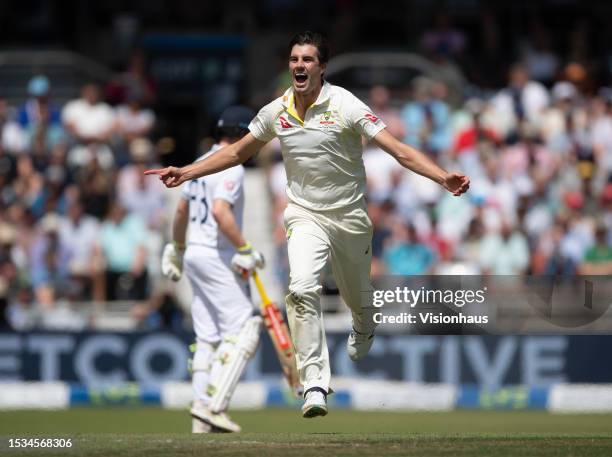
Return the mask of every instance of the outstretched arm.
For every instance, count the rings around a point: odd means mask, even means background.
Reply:
[[[163,182],[166,187],[176,187],[184,182],[221,171],[243,163],[255,154],[265,143],[256,139],[252,134],[248,133],[247,135],[237,142],[223,148],[208,158],[180,168],[174,167],[169,167],[144,171],[146,175],[157,174]]]
[[[397,140],[386,129],[382,129],[374,138],[374,142],[382,149],[393,156],[402,166],[430,179],[441,185],[455,196],[459,196],[468,190],[470,181],[468,177],[462,174],[455,172],[450,173],[445,171],[423,153]]]

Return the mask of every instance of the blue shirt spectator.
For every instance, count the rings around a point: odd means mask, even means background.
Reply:
[[[418,241],[414,227],[396,226],[390,243],[383,253],[383,259],[388,272],[397,275],[420,275],[427,274],[433,265],[435,260],[435,256],[429,247]]]
[[[138,261],[139,254],[139,250],[143,249],[146,237],[146,227],[143,221],[139,216],[132,214],[126,214],[123,208],[118,209],[116,208],[111,211],[112,216],[107,219],[102,225],[101,232],[101,241],[102,247],[107,264],[107,269],[118,272],[130,272]]]
[[[410,102],[401,111],[402,120],[406,128],[405,142],[415,147],[437,155],[450,147],[451,143],[450,120],[450,115],[448,107],[444,102],[437,100]]]

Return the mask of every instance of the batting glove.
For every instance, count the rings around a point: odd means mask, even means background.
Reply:
[[[183,265],[183,258],[186,247],[175,242],[165,244],[162,256],[161,269],[163,275],[175,281],[179,281],[182,275]]]
[[[250,272],[255,268],[264,268],[265,264],[265,260],[263,254],[253,248],[251,244],[248,241],[245,245],[239,248],[237,253],[232,257],[231,264],[233,270],[244,277],[247,277]]]

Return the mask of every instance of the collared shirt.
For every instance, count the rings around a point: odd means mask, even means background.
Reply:
[[[244,200],[243,184],[244,180],[244,167],[240,165],[214,174],[201,177],[187,182],[183,185],[182,198],[189,202],[189,221],[187,231],[187,244],[207,246],[221,251],[234,250],[233,245],[219,229],[217,222],[212,214],[214,200],[220,199],[228,202],[232,208],[232,212],[238,227],[242,230]],[[220,145],[214,145],[211,150],[200,157],[198,161],[208,157],[220,149]]]
[[[275,137],[279,138],[287,176],[287,195],[289,200],[303,207],[317,211],[337,210],[351,205],[363,199],[366,187],[365,172],[362,156],[361,135],[370,140],[387,126],[364,103],[347,90],[325,82],[314,104],[307,109],[304,120],[300,118],[295,109],[293,89],[288,89],[285,94],[262,108],[249,126],[250,133],[258,140],[268,142]]]

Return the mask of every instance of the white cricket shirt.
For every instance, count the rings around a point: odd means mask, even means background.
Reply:
[[[241,231],[242,229],[244,198],[243,186],[244,180],[244,167],[239,165],[211,175],[201,177],[184,183],[181,196],[189,202],[189,219],[187,231],[187,245],[201,245],[214,248],[222,251],[235,249],[231,242],[220,231],[217,223],[212,214],[213,201],[217,199],[225,200],[231,204],[234,217]],[[208,157],[220,149],[220,145],[214,145],[211,150],[200,157],[198,161]]]
[[[288,89],[285,94],[262,108],[249,126],[250,133],[259,140],[267,142],[278,136],[282,154],[287,176],[287,195],[290,201],[306,208],[318,211],[336,210],[350,205],[362,199],[366,188],[365,171],[362,156],[361,136],[371,139],[385,127],[384,123],[360,100],[347,90],[325,82],[317,99],[308,109],[303,120],[299,118],[294,105],[293,88]]]

